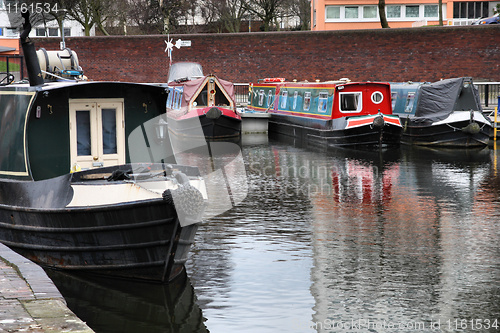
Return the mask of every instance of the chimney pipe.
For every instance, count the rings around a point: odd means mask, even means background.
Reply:
[[[26,64],[30,86],[35,86],[42,85],[44,82],[42,75],[35,48],[34,43],[30,40],[28,36],[31,30],[31,24],[29,21],[29,12],[27,11],[21,14],[24,19],[23,30],[20,36],[21,45],[22,47]]]

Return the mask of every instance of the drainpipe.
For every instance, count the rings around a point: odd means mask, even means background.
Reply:
[[[22,47],[26,64],[30,86],[35,86],[42,85],[44,82],[36,53],[35,47],[34,43],[30,40],[28,36],[31,30],[31,24],[29,21],[29,12],[27,11],[21,14],[25,21],[23,25],[23,30],[20,36],[21,45]]]

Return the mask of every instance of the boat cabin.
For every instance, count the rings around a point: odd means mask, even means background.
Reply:
[[[370,115],[380,113],[391,114],[390,88],[389,84],[372,82],[360,83],[351,83],[346,80],[325,82],[274,82],[265,80],[251,86],[249,96],[249,106],[257,111],[286,114],[301,117],[306,117],[322,119],[334,119],[351,116]]]
[[[420,117],[430,117],[447,115],[454,111],[482,111],[478,93],[473,84],[472,78],[468,77],[448,79],[430,83],[414,83],[410,82],[406,83],[391,83],[391,95],[393,112],[401,116]]]
[[[122,164],[131,162],[128,138],[133,131],[164,112],[167,94],[164,88],[151,85],[114,82],[102,82],[71,81],[67,82],[52,82],[37,86],[31,86],[27,84],[16,84],[0,87],[0,130],[2,155],[0,153],[0,177],[31,180],[41,180],[67,174],[70,170],[74,171]],[[151,140],[150,146],[156,143]]]

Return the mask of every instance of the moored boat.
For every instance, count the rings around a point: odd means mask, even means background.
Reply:
[[[472,78],[462,77],[443,80],[432,83],[391,83],[393,109],[394,113],[400,116],[403,127],[402,142],[408,144],[442,147],[456,147],[460,148],[483,147],[488,144],[490,135],[493,127],[490,120],[483,114],[477,90],[474,86]]]
[[[268,125],[268,130],[277,134],[291,136],[303,141],[317,142],[331,146],[359,147],[364,146],[390,146],[399,144],[402,128],[398,116],[392,115],[390,100],[390,87],[388,83],[368,82],[350,82],[346,79],[337,81],[319,82],[287,82],[281,78],[269,78],[250,85],[249,104],[248,108],[272,114]]]
[[[64,56],[47,57],[61,61],[45,68],[59,68],[58,72],[41,72],[33,43],[27,39],[30,28],[28,15],[23,15],[26,21],[21,40],[30,78],[29,83],[13,83],[0,87],[0,134],[2,138],[0,158],[0,241],[18,253],[39,264],[51,268],[162,282],[168,282],[183,272],[187,255],[207,200],[204,182],[197,168],[167,163],[174,161],[165,136],[164,116],[167,93],[163,87],[144,84],[82,81],[82,72],[74,57],[68,60],[68,65],[62,66]],[[52,56],[60,51],[48,51]]]
[[[199,121],[205,138],[209,140],[227,140],[238,141],[241,134],[241,116],[236,112],[234,87],[233,83],[223,80],[212,74],[204,75],[200,65],[196,63],[182,62],[171,65],[168,81],[169,97],[167,101],[167,114],[169,121],[169,128],[175,135],[188,137],[202,135],[192,130],[193,120]]]

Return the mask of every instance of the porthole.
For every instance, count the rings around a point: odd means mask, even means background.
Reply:
[[[380,104],[383,100],[383,94],[381,92],[377,91],[373,93],[372,92],[371,98],[372,102],[376,104]]]

